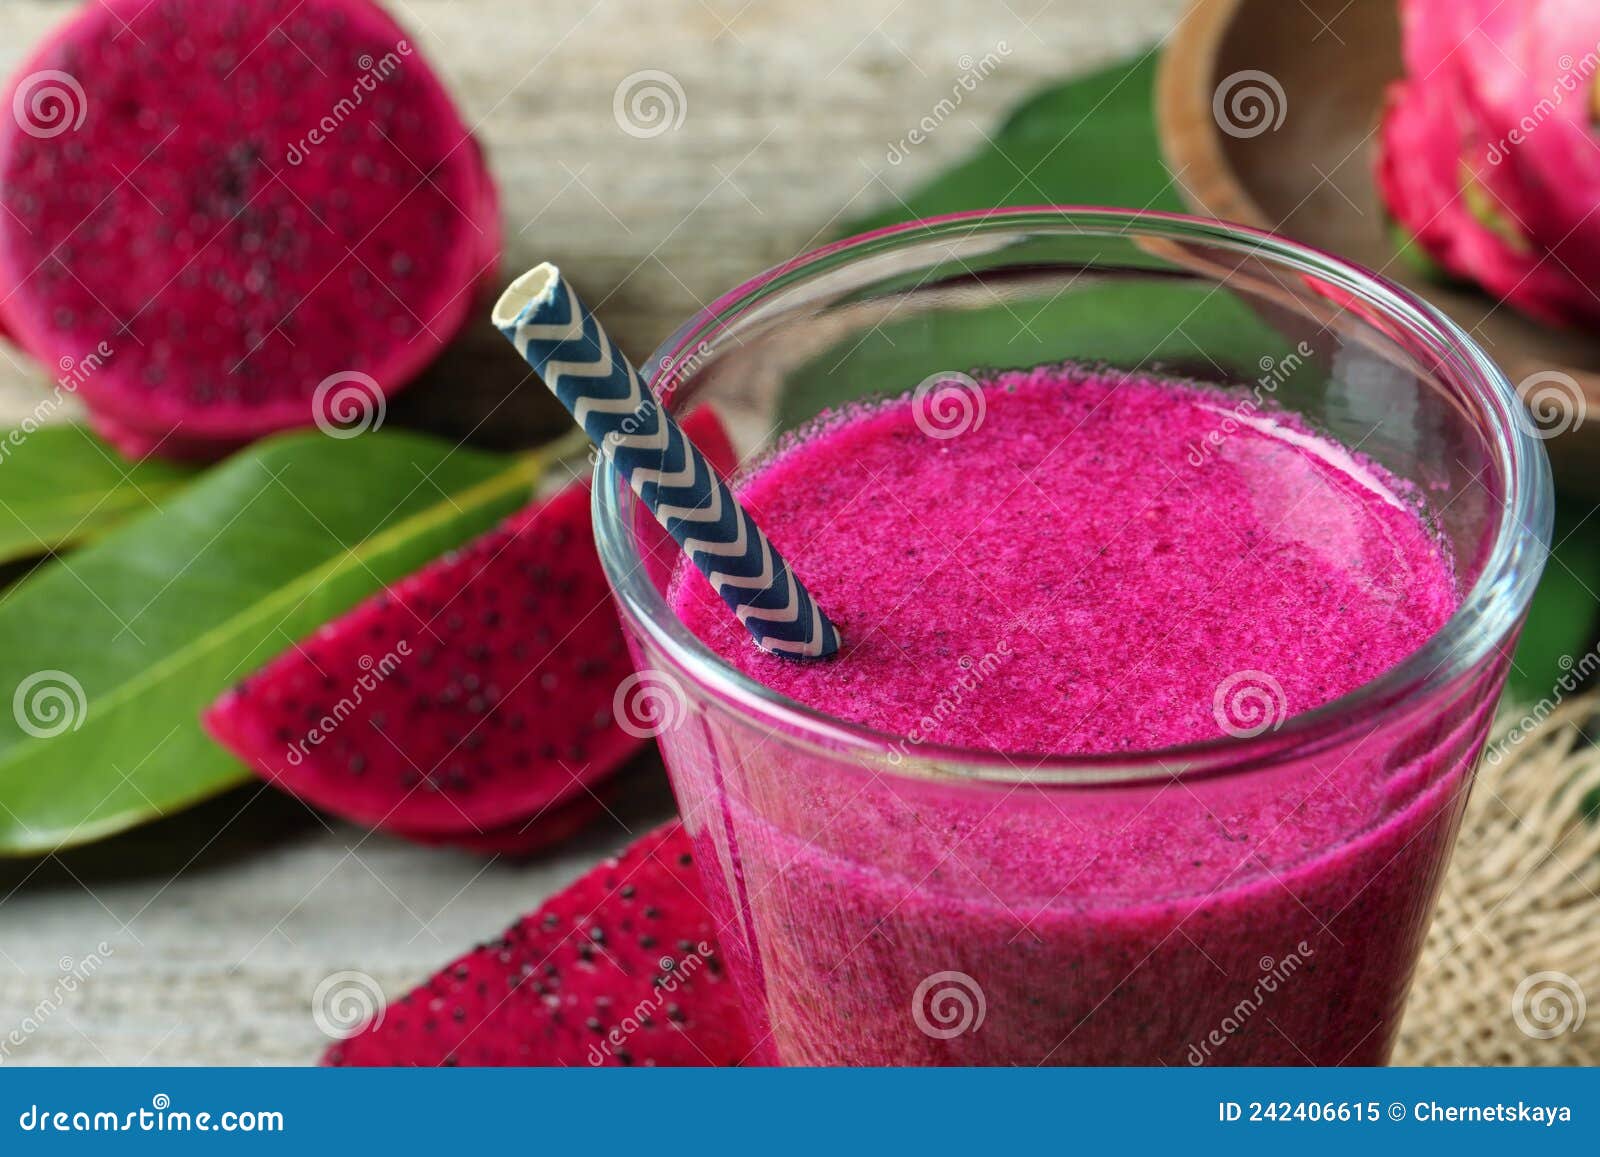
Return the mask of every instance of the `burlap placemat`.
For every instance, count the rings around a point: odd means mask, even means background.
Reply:
[[[1478,775],[1413,990],[1393,1062],[1400,1064],[1455,1065],[1591,1065],[1600,1063],[1600,1007],[1590,1016],[1589,1000],[1600,1002],[1600,817],[1586,817],[1584,810],[1600,797],[1600,749],[1585,740],[1582,730],[1600,721],[1600,693],[1565,703],[1503,713]]]

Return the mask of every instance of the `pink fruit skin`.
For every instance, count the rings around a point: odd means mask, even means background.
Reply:
[[[587,484],[575,483],[331,622],[217,700],[201,720],[212,736],[264,778],[303,800],[347,819],[429,844],[447,844],[484,854],[530,855],[569,836],[605,811],[597,789],[647,740],[646,728],[625,729],[614,717],[619,688],[632,671],[595,548]],[[729,473],[737,458],[716,412],[703,406],[683,420],[684,430],[720,472]]]
[[[1589,122],[1589,77],[1579,85],[1573,68],[1600,42],[1600,8],[1566,0],[1406,0],[1401,7],[1406,78],[1391,87],[1381,125],[1375,175],[1379,191],[1396,221],[1449,273],[1472,280],[1524,313],[1551,324],[1585,324],[1600,319],[1600,300],[1586,284],[1600,273],[1600,221],[1592,213],[1600,194],[1600,159]]]
[[[95,0],[62,25],[17,69],[9,95],[34,93],[41,72],[67,73],[83,90],[81,127],[42,137],[11,116],[0,130],[0,182],[8,211],[0,214],[0,327],[46,367],[100,363],[74,387],[101,433],[130,455],[211,459],[268,432],[312,424],[314,387],[334,373],[365,373],[388,395],[405,387],[469,320],[481,288],[495,279],[501,241],[497,194],[480,149],[433,72],[396,22],[369,0],[243,0],[227,5],[191,0]],[[179,43],[195,57],[189,68],[173,65]],[[298,149],[309,130],[327,132],[317,147]]]
[[[484,832],[444,837],[423,833],[408,833],[404,837],[423,844],[454,847],[483,856],[503,856],[514,860],[532,857],[577,835],[607,811],[603,799],[591,789],[554,804],[529,819],[505,827]]]
[[[391,1003],[365,1029],[328,1049],[324,1064],[343,1066],[620,1066],[624,1065],[727,1066],[744,1063],[754,1050],[732,982],[724,972],[716,934],[693,862],[693,849],[679,822],[674,821],[642,837],[615,860],[604,862],[495,939],[459,958],[405,997]]]

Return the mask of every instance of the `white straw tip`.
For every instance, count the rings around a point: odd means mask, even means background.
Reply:
[[[528,307],[548,301],[560,280],[560,271],[553,263],[545,262],[516,278],[504,292],[494,306],[491,319],[495,326],[502,329],[515,323]]]

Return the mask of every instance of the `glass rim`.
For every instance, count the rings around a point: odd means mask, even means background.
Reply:
[[[823,272],[838,275],[841,263],[939,239],[992,231],[1042,231],[1208,241],[1311,274],[1338,287],[1423,344],[1437,361],[1431,377],[1456,380],[1476,398],[1490,422],[1491,455],[1504,480],[1505,498],[1482,569],[1450,618],[1417,650],[1385,673],[1312,710],[1294,715],[1257,736],[1232,736],[1127,752],[1062,754],[919,743],[906,753],[907,739],[812,708],[767,687],[726,662],[687,629],[646,575],[631,527],[623,517],[638,501],[630,492],[621,506],[622,479],[607,459],[597,455],[593,480],[593,517],[601,561],[623,618],[686,676],[726,705],[784,732],[785,742],[810,741],[834,754],[849,749],[890,775],[1011,784],[1091,786],[1159,778],[1236,773],[1281,763],[1334,742],[1376,714],[1398,712],[1446,689],[1490,655],[1525,613],[1549,547],[1554,506],[1550,469],[1542,443],[1527,426],[1519,396],[1504,373],[1460,326],[1416,295],[1362,266],[1253,227],[1173,213],[1073,206],[1031,206],[950,214],[893,225],[824,245],[757,274],[697,312],[657,349],[642,374],[651,386],[686,358],[703,359],[720,331],[777,291],[790,289]]]

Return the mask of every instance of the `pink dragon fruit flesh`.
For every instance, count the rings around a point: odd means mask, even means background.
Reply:
[[[0,327],[82,399],[98,429],[131,455],[211,458],[275,429],[370,419],[382,397],[404,388],[469,319],[477,291],[494,273],[500,246],[497,195],[480,151],[449,96],[405,31],[369,0],[90,0],[32,53],[14,74],[0,131]]]

